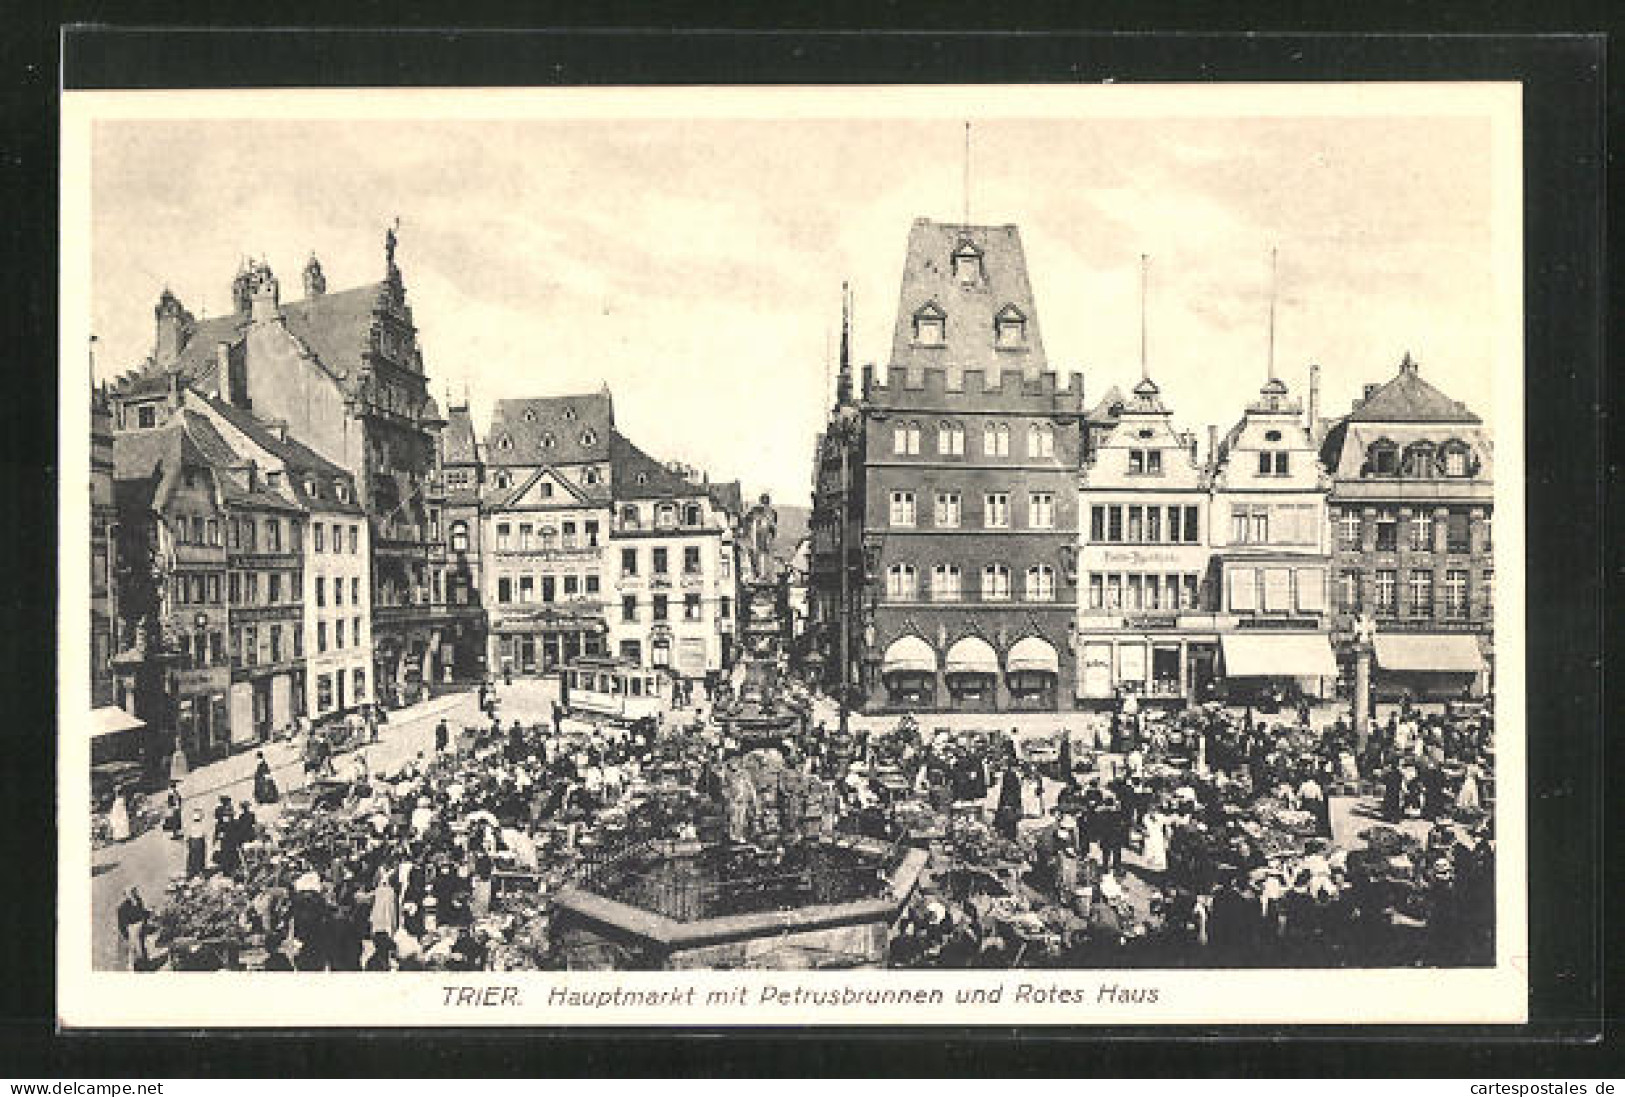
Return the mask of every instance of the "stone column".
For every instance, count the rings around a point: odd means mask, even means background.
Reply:
[[[1360,751],[1363,755],[1367,743],[1370,712],[1370,680],[1372,652],[1369,646],[1361,644],[1356,649],[1355,673],[1353,707],[1355,730]]]

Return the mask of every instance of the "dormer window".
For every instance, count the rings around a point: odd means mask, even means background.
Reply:
[[[1265,433],[1264,438],[1266,442],[1277,443],[1282,441],[1282,433],[1278,430],[1270,430]]]
[[[1128,474],[1133,475],[1141,475],[1160,476],[1162,472],[1162,460],[1161,451],[1156,449],[1131,449],[1128,453]]]
[[[943,346],[945,342],[946,315],[934,302],[929,302],[914,314],[913,320],[914,328],[914,339],[916,343],[925,346]]]
[[[563,411],[563,418],[567,421],[574,421],[577,417],[577,412],[575,408],[567,406]]]
[[[597,466],[588,466],[585,470],[583,476],[584,483],[590,486],[597,485],[601,482],[601,472]]]
[[[645,472],[640,472],[635,475],[636,483],[640,485],[646,485],[648,482],[648,474]]]
[[[952,263],[955,280],[966,287],[981,282],[983,276],[982,253],[969,239],[963,239],[952,253]]]
[[[1444,472],[1447,477],[1464,477],[1469,475],[1470,463],[1469,458],[1470,454],[1466,444],[1458,442],[1446,443],[1443,452]]]
[[[995,345],[1000,348],[1020,348],[1026,346],[1026,317],[1012,304],[1001,309],[995,317]]]
[[[506,472],[498,472],[495,477],[495,486],[499,489],[505,490],[511,487],[511,476]]]
[[[497,443],[498,449],[504,451],[511,451],[513,448],[513,439],[509,436],[505,434],[498,438]]]
[[[1368,451],[1367,468],[1369,475],[1384,476],[1395,476],[1398,468],[1398,449],[1394,442],[1383,439],[1372,444]]]
[[[556,441],[555,436],[549,432],[544,432],[540,437],[538,441],[539,447],[543,449],[550,449],[555,445]]]
[[[307,478],[304,482],[304,491],[309,496],[314,497],[318,496],[317,483],[313,478]]]
[[[335,481],[334,488],[337,499],[341,502],[347,503],[350,502],[348,485],[341,481]]]
[[[1418,442],[1407,447],[1404,454],[1403,475],[1412,478],[1432,478],[1435,470],[1435,452],[1432,443]]]
[[[588,429],[581,434],[581,443],[583,447],[591,447],[597,444],[598,438],[595,431]]]
[[[523,414],[523,420],[527,423],[534,423],[537,417],[534,408],[526,408]]]

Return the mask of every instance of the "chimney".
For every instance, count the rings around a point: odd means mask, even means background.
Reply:
[[[162,292],[155,308],[156,333],[153,358],[160,366],[167,365],[178,358],[193,324],[193,318],[184,308],[181,303],[166,287]]]
[[[181,376],[179,368],[171,368],[167,373],[168,388],[167,399],[168,407],[173,411],[179,410],[183,403]]]
[[[1321,367],[1317,364],[1311,364],[1309,368],[1308,419],[1307,426],[1312,435],[1318,430],[1320,410],[1320,379]]]
[[[1194,432],[1187,432],[1184,436],[1184,441],[1189,451],[1190,459],[1193,464],[1197,463],[1198,453],[1198,446],[1197,437]]]
[[[254,323],[266,322],[280,317],[279,288],[277,280],[269,267],[262,264],[256,268],[251,279],[251,318]]]
[[[1218,429],[1216,425],[1210,423],[1207,427],[1208,437],[1208,464],[1212,466],[1216,465],[1218,457]]]

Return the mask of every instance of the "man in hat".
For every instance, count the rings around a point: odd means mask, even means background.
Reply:
[[[127,953],[129,969],[133,971],[142,970],[149,960],[146,938],[150,913],[136,887],[131,886],[116,911],[119,934]]]

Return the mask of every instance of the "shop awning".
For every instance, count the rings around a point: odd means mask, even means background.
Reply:
[[[937,657],[934,649],[920,637],[911,635],[899,638],[888,647],[883,658],[882,673],[912,672],[934,674],[937,668]]]
[[[1327,636],[1319,634],[1273,635],[1229,634],[1220,637],[1225,673],[1229,677],[1337,677],[1337,666]]]
[[[102,706],[92,710],[90,716],[90,738],[95,739],[121,732],[144,727],[144,722],[121,708],[114,706]]]
[[[1040,637],[1029,636],[1021,639],[1010,649],[1006,661],[1007,670],[1011,672],[1045,672],[1057,675],[1059,666],[1058,654],[1052,645]]]
[[[1385,670],[1477,673],[1483,669],[1484,663],[1476,637],[1465,634],[1378,634],[1373,638],[1377,664]]]
[[[1000,670],[997,654],[988,642],[977,637],[964,637],[953,645],[947,653],[945,669],[948,674],[998,674]]]

